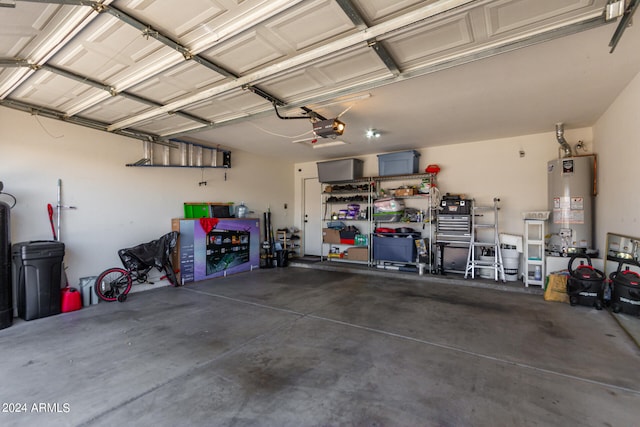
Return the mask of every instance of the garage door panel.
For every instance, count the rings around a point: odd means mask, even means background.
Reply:
[[[574,15],[582,10],[586,13],[597,9],[601,11],[601,7],[596,8],[593,0],[503,0],[485,6],[485,13],[489,35],[493,36],[511,32],[527,27],[543,24],[549,20],[559,20],[563,14],[570,14]]]
[[[186,62],[158,74],[131,88],[128,92],[147,98],[159,103],[165,104],[189,93],[200,90],[221,81],[225,80],[221,75],[202,66],[194,62]]]
[[[253,113],[269,110],[273,108],[271,104],[266,100],[247,91],[236,90],[225,94],[220,95],[193,105],[188,108],[184,109],[184,111],[198,116],[214,122],[224,121],[233,118],[244,117]]]
[[[194,124],[194,122],[178,115],[172,114],[165,114],[141,123],[136,124],[135,130],[141,131],[157,135],[171,134],[179,131],[179,129],[186,128],[191,128],[194,126],[202,126]]]
[[[111,97],[106,100],[95,105],[82,112],[82,116],[95,120],[107,123],[111,123],[123,119],[131,114],[138,114],[150,108],[149,106],[124,97]]]
[[[56,110],[67,112],[73,102],[79,97],[87,96],[100,91],[89,86],[47,71],[41,71],[31,76],[18,90],[13,92],[11,98],[35,105],[46,105]]]
[[[391,73],[371,48],[364,47],[351,50],[349,55],[337,56],[330,58],[325,58],[303,68],[261,82],[261,86],[270,92],[279,94],[282,99],[292,102],[304,97],[313,97],[328,92],[333,92],[337,89],[372,81],[385,79],[391,77]]]
[[[355,29],[350,19],[334,1],[318,0],[303,2],[300,6],[265,24],[265,28],[287,43],[296,52],[347,33]]]
[[[371,25],[375,25],[393,17],[408,12],[417,7],[422,7],[432,3],[435,3],[439,0],[431,0],[427,1],[421,0],[353,0],[354,4],[363,15],[366,21]]]
[[[460,16],[457,16],[430,26],[421,27],[394,37],[384,39],[386,46],[402,70],[407,70],[425,64],[444,53],[470,46],[475,40],[468,12]]]
[[[285,53],[279,47],[263,35],[264,31],[249,31],[249,32],[220,45],[213,49],[208,50],[202,53],[202,56],[219,65],[233,72],[237,75],[241,75],[268,63],[284,57]]]
[[[156,60],[172,51],[155,39],[142,37],[139,31],[132,27],[107,15],[99,17],[91,27],[82,32],[81,36],[69,42],[65,48],[52,59],[51,63],[62,68],[71,69],[76,73],[83,75],[90,76],[106,82],[114,82],[122,70],[133,69],[141,70],[148,63]]]
[[[154,28],[168,34],[172,34],[181,38],[190,32],[220,16],[230,14],[233,6],[237,7],[239,2],[234,2],[210,0],[190,0],[181,2],[179,6],[172,0],[150,1],[129,0],[117,2],[118,8],[143,21],[154,23]]]

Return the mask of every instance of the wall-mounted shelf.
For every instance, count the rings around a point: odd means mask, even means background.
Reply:
[[[158,167],[189,168],[231,168],[231,151],[219,149],[221,148],[210,147],[186,141],[173,139],[168,141],[175,145],[168,145],[155,143],[147,141],[143,141],[143,157],[134,163],[126,164],[127,167]]]

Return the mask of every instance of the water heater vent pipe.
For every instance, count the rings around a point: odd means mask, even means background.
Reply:
[[[560,157],[562,158],[571,157],[572,153],[570,145],[567,142],[564,137],[564,123],[556,123],[556,137],[558,142],[561,146],[561,152]]]

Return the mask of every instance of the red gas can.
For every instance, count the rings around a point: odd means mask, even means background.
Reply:
[[[82,302],[81,293],[77,289],[70,287],[66,287],[61,289],[61,311],[64,313],[78,310],[82,308]]]

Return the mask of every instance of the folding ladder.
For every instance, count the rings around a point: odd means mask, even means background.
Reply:
[[[496,281],[500,280],[506,282],[502,257],[500,246],[498,228],[498,222],[499,198],[493,198],[493,206],[476,206],[475,201],[472,203],[471,212],[471,238],[464,277],[467,278],[470,272],[471,278],[475,278],[475,269],[489,269],[493,270],[493,277]],[[476,248],[486,248],[493,249],[493,260],[482,260],[476,259]],[[479,241],[479,234],[484,231],[493,232],[493,242]],[[484,235],[489,234],[485,232]]]

